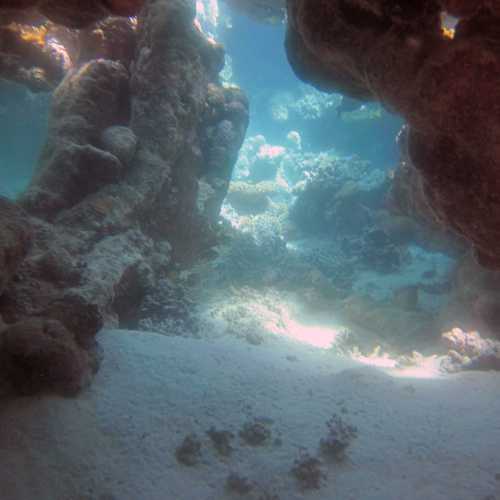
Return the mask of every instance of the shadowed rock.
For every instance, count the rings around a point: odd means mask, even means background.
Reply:
[[[1,364],[0,373],[12,389],[21,394],[27,395],[45,391],[56,392],[65,395],[74,395],[89,382],[91,369],[87,353],[78,346],[70,333],[56,320],[30,319],[5,328],[0,334],[0,356]]]
[[[338,90],[354,98],[378,99],[387,107],[403,115],[409,123],[408,142],[408,158],[419,203],[437,224],[456,233],[472,243],[479,261],[483,266],[500,269],[500,203],[498,195],[500,188],[499,164],[500,154],[497,138],[500,133],[500,57],[496,48],[498,41],[498,7],[492,2],[466,2],[429,0],[403,3],[378,0],[324,0],[313,2],[302,0],[289,0],[287,50],[290,61],[298,76],[324,90]],[[442,30],[440,17],[442,9],[461,17],[452,38]]]
[[[131,64],[122,65],[122,50],[106,52],[116,59],[93,59],[72,69],[55,91],[50,114],[48,138],[32,181],[17,203],[28,212],[25,218],[33,228],[33,244],[29,252],[24,234],[15,222],[0,252],[7,256],[1,268],[0,311],[5,324],[3,351],[7,359],[15,358],[5,376],[15,389],[26,392],[49,389],[59,392],[73,392],[83,386],[88,373],[87,364],[98,365],[94,336],[103,325],[118,326],[129,321],[158,281],[166,276],[172,258],[188,262],[207,251],[215,241],[214,228],[248,122],[248,101],[238,88],[221,88],[218,78],[224,55],[221,47],[207,40],[194,26],[194,4],[185,0],[150,0],[138,18],[136,54]],[[32,355],[28,347],[40,343],[39,356]],[[58,362],[53,371],[47,371],[52,356]],[[12,204],[6,204],[7,209],[23,212]],[[43,375],[38,387],[34,381],[39,373]],[[26,351],[32,357],[21,363]]]
[[[25,214],[13,203],[5,199],[0,197],[0,296],[17,270],[19,266],[28,253],[30,248],[33,235]]]

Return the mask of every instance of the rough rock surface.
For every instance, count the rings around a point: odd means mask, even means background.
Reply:
[[[441,2],[434,0],[401,4],[397,2],[341,0],[310,2],[303,0],[290,0],[288,4],[288,18],[287,49],[290,62],[299,76],[325,90],[339,90],[354,98],[377,99],[406,118],[410,127],[408,141],[409,159],[419,175],[419,188],[432,215],[439,224],[454,231],[472,243],[480,262],[487,267],[500,268],[500,219],[498,166],[500,155],[496,138],[500,132],[499,109],[500,58],[495,47],[498,42],[498,5],[487,1],[473,4],[483,9],[470,8],[470,2]],[[441,30],[440,14],[442,9],[461,16],[452,39]]]
[[[0,296],[28,253],[32,239],[32,233],[25,214],[14,204],[6,199],[0,197]]]
[[[83,28],[110,15],[125,16],[132,16],[137,15],[145,2],[142,0],[92,0],[84,2],[77,0],[24,0],[16,1],[8,0],[0,6],[1,9],[24,9],[36,7],[38,11],[54,22],[72,28]]]
[[[74,395],[89,382],[91,370],[88,354],[78,346],[70,332],[58,321],[33,318],[5,328],[0,335],[0,355],[1,363],[0,374],[4,380],[13,391],[26,395],[33,394],[45,390],[54,391],[67,395]]]
[[[62,45],[47,42],[49,30],[45,25],[34,26],[13,22],[8,18],[3,21],[0,9],[0,74],[4,79],[12,80],[25,85],[34,91],[48,91],[55,87],[62,79],[70,64],[69,56]]]
[[[39,0],[30,2],[3,2],[0,6],[0,74],[3,78],[21,83],[36,92],[53,90],[61,81],[70,68],[91,60],[101,58],[118,61],[128,68],[134,56],[136,23],[130,16],[137,16],[145,0],[94,0],[90,2],[50,0]]]
[[[101,135],[101,142],[102,148],[117,157],[124,166],[128,166],[133,159],[137,148],[137,138],[134,133],[130,128],[123,126],[116,125],[106,128]]]
[[[416,222],[418,226],[417,240],[424,248],[437,249],[452,255],[459,255],[467,251],[469,246],[464,238],[458,233],[440,223],[426,196],[424,178],[409,157],[408,146],[408,127],[404,126],[398,135],[398,141],[400,149],[400,162],[395,170],[386,202],[388,208],[393,216],[397,217],[401,216],[406,217]]]
[[[130,18],[111,16],[97,22],[78,32],[78,62],[81,63],[94,59],[101,58],[114,60],[119,62],[128,69],[133,59],[136,46],[136,35],[135,22]]]
[[[110,52],[117,60],[93,59],[73,68],[55,91],[49,121],[49,133],[37,170],[27,190],[19,197],[18,204],[26,213],[6,202],[0,213],[11,219],[4,230],[16,232],[4,242],[0,239],[1,314],[10,335],[31,335],[30,331],[46,331],[45,327],[27,328],[35,317],[44,324],[58,324],[74,342],[74,350],[60,351],[62,356],[90,356],[90,362],[96,363],[95,334],[104,325],[118,325],[132,317],[157,280],[165,277],[172,259],[188,261],[207,251],[215,239],[214,226],[248,122],[248,103],[239,88],[223,89],[218,82],[222,49],[205,38],[194,26],[194,5],[184,0],[150,0],[138,20],[136,57],[128,69],[121,61],[120,51]],[[58,377],[66,372],[62,370],[39,389],[62,390]],[[32,249],[28,252],[29,229],[17,229],[22,224],[33,228]],[[41,356],[35,363],[41,371],[48,358]],[[20,341],[15,355],[28,345]]]
[[[40,12],[53,22],[67,26],[71,28],[82,28],[105,17],[108,12],[101,0],[88,0],[83,3],[78,0],[67,0],[63,3],[58,0],[42,0],[38,6]]]
[[[443,340],[450,350],[447,357],[443,359],[441,365],[443,370],[450,372],[455,372],[463,370],[493,370],[500,371],[500,342],[489,339],[483,339],[478,332],[465,332],[458,328],[454,329],[442,335]]]

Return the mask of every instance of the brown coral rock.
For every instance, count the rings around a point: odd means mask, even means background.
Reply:
[[[120,178],[124,170],[123,165],[115,156],[92,145],[93,142],[97,143],[101,131],[119,121],[123,109],[127,107],[128,74],[121,64],[106,60],[96,60],[83,65],[79,70],[69,74],[55,92],[49,125],[49,138],[41,156],[41,161],[27,191],[21,198],[21,204],[34,215],[52,218],[60,210],[73,206],[104,183],[114,182]]]
[[[466,3],[446,2],[451,13],[471,15],[459,22],[453,40],[442,35],[440,24],[441,4],[436,0],[402,2],[375,0],[341,0],[310,2],[303,0],[290,0],[289,5],[288,49],[289,57],[299,76],[323,88],[335,87],[357,98],[365,92],[367,97],[379,99],[388,107],[401,113],[409,122],[409,159],[418,193],[413,198],[441,225],[454,231],[472,243],[481,262],[488,267],[500,268],[500,198],[500,177],[497,172],[500,161],[500,149],[497,139],[500,133],[500,57],[498,53],[498,20],[494,16],[498,3],[484,1],[474,15],[464,9]],[[313,63],[307,63],[311,55]]]
[[[459,18],[472,16],[475,13],[480,9],[485,8],[499,8],[494,6],[497,4],[497,0],[473,0],[475,1],[467,0],[442,0],[443,9],[447,11],[450,14]]]
[[[104,19],[79,32],[79,55],[78,59],[80,64],[95,59],[101,58],[120,62],[125,68],[129,67],[134,55],[136,44],[136,31],[134,22],[130,18],[116,17],[112,16]]]
[[[53,22],[72,28],[83,28],[107,16],[108,12],[100,0],[87,0],[83,2],[80,0],[66,0],[63,2],[59,0],[42,0],[38,7],[40,12]]]
[[[103,4],[108,8],[111,13],[118,16],[124,16],[128,17],[137,15],[144,4],[146,0],[103,0]]]
[[[48,29],[46,25],[34,26],[12,22],[0,27],[0,75],[4,78],[24,84],[34,91],[47,91],[55,87],[62,79],[68,67],[68,55],[62,47],[47,42]]]
[[[20,10],[30,8],[36,6],[39,2],[39,0],[3,0],[0,6],[3,9],[18,9]]]
[[[26,216],[18,207],[11,202],[5,199],[0,197],[0,296],[12,277],[27,254],[30,248],[32,240],[32,231]]]
[[[146,295],[165,274],[170,261],[170,249],[178,260],[187,261],[208,250],[213,243],[215,223],[248,122],[248,101],[239,89],[223,89],[218,82],[222,49],[205,38],[194,26],[195,4],[182,0],[149,0],[137,22],[137,45],[132,64],[118,62],[121,53],[111,48],[112,59],[93,59],[70,71],[54,93],[49,120],[49,133],[37,170],[28,189],[19,199],[33,228],[33,246],[23,260],[10,262],[11,247],[0,244],[0,256],[5,247],[8,263],[0,268],[3,291],[0,302],[2,320],[7,324],[4,348],[8,370],[7,377],[18,391],[29,392],[46,389],[76,391],[82,384],[85,361],[78,358],[81,349],[91,354],[95,347],[95,335],[103,327],[127,326],[134,318]],[[122,20],[110,19],[112,26],[123,25]],[[47,369],[50,358],[58,362],[53,368]],[[28,351],[31,344],[39,347],[37,352]]]
[[[0,346],[1,372],[9,383],[19,394],[31,394],[43,391],[51,391],[66,395],[72,395],[80,390],[89,381],[90,369],[88,354],[77,346],[71,333],[58,321],[38,319],[31,319],[7,327],[0,334]]]

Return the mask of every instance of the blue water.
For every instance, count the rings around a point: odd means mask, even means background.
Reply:
[[[231,13],[232,28],[226,29],[221,26],[219,37],[232,61],[233,80],[244,89],[250,99],[251,109],[251,119],[248,135],[263,134],[270,144],[283,144],[289,131],[300,130],[303,144],[308,150],[319,152],[326,149],[336,148],[343,155],[356,154],[363,158],[371,161],[381,168],[393,167],[398,160],[399,154],[394,139],[403,122],[399,117],[382,110],[380,119],[371,120],[349,121],[337,116],[335,109],[329,109],[321,119],[311,120],[302,120],[295,116],[281,122],[272,119],[272,103],[277,94],[287,93],[292,102],[297,101],[306,93],[315,91],[301,83],[292,71],[286,57],[284,45],[285,25],[268,25],[257,22],[243,15]]]
[[[15,198],[28,184],[36,165],[40,150],[46,138],[48,113],[51,97],[47,94],[33,94],[20,85],[0,81],[0,150],[0,195]]]

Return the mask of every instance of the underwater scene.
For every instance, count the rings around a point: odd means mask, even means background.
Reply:
[[[0,500],[421,500],[500,500],[500,4],[493,0],[320,0],[0,0]]]

